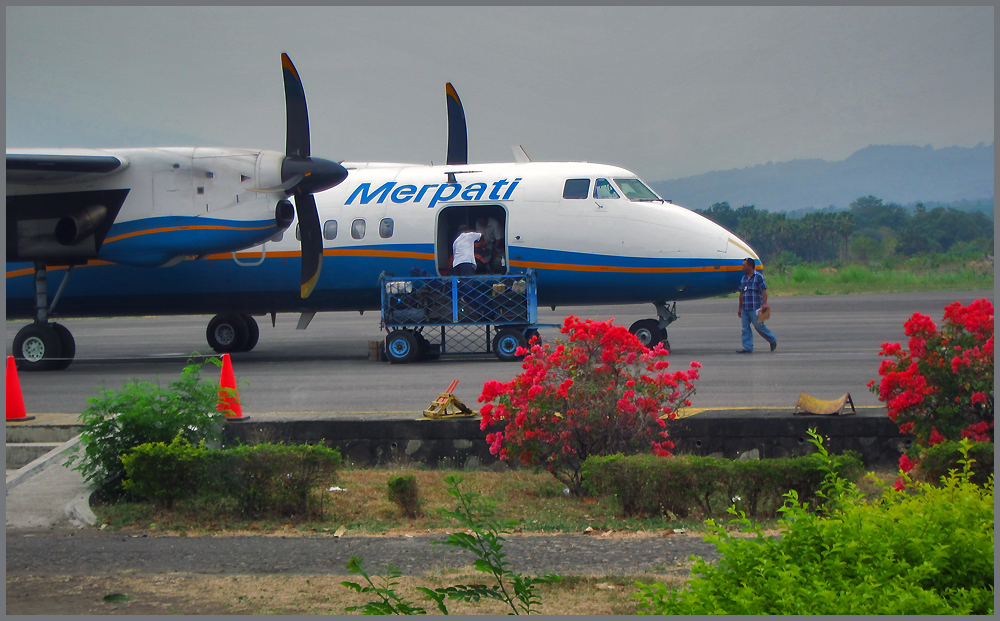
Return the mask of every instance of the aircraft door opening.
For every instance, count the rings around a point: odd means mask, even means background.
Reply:
[[[476,273],[503,275],[508,274],[508,263],[506,233],[507,213],[502,205],[457,205],[443,208],[438,215],[436,237],[436,264],[439,275],[447,276],[452,274],[453,243],[460,225],[465,225],[471,230],[478,231],[483,235],[476,244]]]

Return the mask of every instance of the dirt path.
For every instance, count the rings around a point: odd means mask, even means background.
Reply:
[[[104,532],[88,529],[35,532],[11,530],[6,533],[7,614],[229,614],[241,611],[205,590],[232,588],[231,582],[258,580],[256,589],[298,591],[300,600],[315,589],[303,588],[303,581],[346,575],[345,564],[351,556],[362,556],[369,573],[379,573],[387,563],[396,566],[404,576],[446,575],[471,564],[473,555],[449,546],[431,544],[445,538],[442,534],[385,537],[279,536],[185,537],[177,536],[153,536],[129,532]],[[509,535],[504,549],[512,571],[529,574],[557,573],[564,576],[629,576],[686,573],[690,554],[717,559],[713,546],[689,534],[637,533],[603,536],[599,534]],[[140,595],[134,602],[103,602],[104,595],[129,590]],[[174,588],[181,583],[189,583],[186,588]]]

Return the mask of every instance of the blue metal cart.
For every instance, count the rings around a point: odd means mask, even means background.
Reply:
[[[500,276],[446,277],[415,276],[402,278],[383,273],[380,278],[382,326],[388,333],[384,342],[386,359],[392,363],[405,363],[446,354],[471,353],[493,353],[499,360],[512,361],[522,359],[516,353],[518,347],[526,347],[531,339],[538,335],[538,328],[552,325],[537,323],[537,289],[534,271],[528,270],[525,274]]]

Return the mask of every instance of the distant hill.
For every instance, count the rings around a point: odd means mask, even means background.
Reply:
[[[715,203],[728,202],[734,209],[746,204],[774,213],[821,208],[845,208],[857,198],[872,195],[885,201],[905,205],[920,201],[925,203],[946,203],[992,199],[994,195],[994,146],[981,144],[975,147],[950,147],[935,149],[931,147],[872,145],[856,152],[845,160],[834,162],[816,159],[764,164],[740,169],[711,172],[685,178],[650,183],[654,190],[663,197],[688,208],[706,209]]]

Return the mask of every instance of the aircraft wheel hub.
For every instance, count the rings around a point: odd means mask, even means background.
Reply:
[[[25,340],[22,346],[22,354],[24,359],[32,363],[41,361],[44,357],[45,353],[45,344],[39,337],[33,336]]]

